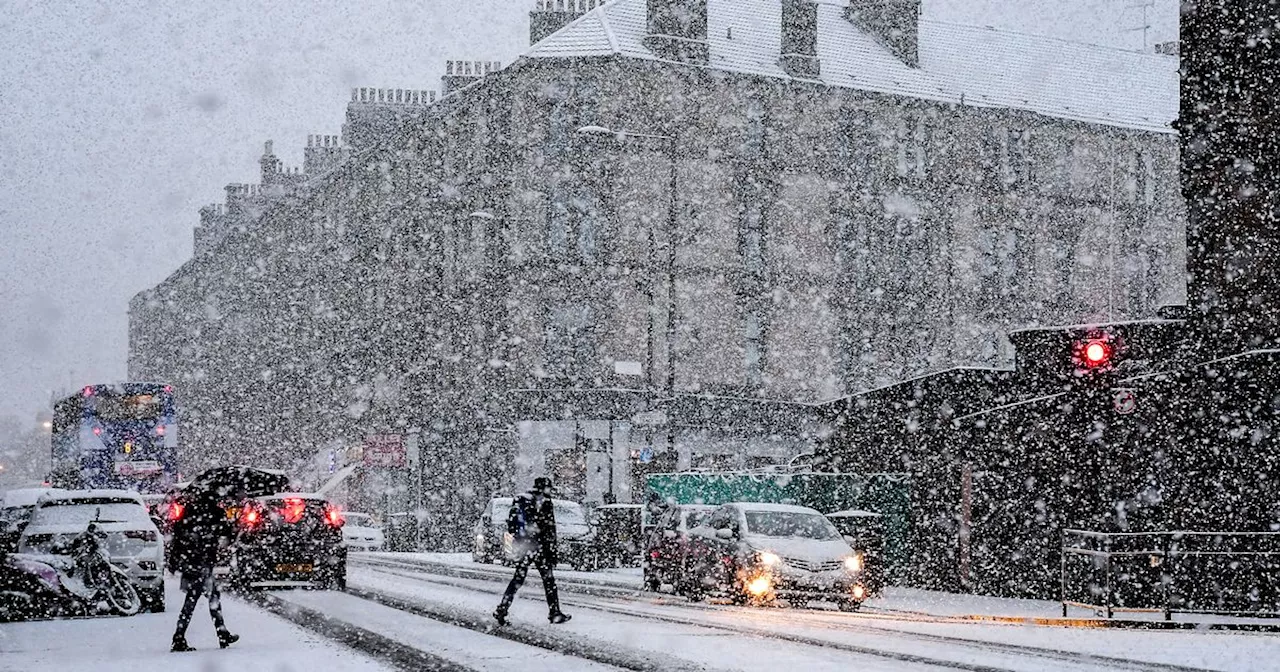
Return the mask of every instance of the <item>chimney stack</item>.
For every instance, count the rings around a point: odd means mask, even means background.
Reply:
[[[811,0],[782,0],[781,65],[792,77],[815,79],[820,76],[820,63],[817,57],[817,5]]]
[[[643,41],[645,46],[663,59],[704,64],[709,61],[707,17],[707,0],[647,0],[647,34]]]
[[[530,14],[530,45],[535,44],[550,35],[554,33],[586,13],[604,4],[605,0],[537,0],[535,8]]]
[[[446,64],[446,73],[442,78],[442,95],[448,95],[453,92],[482,79],[484,76],[498,72],[502,67],[500,61],[476,61],[448,60]]]
[[[918,44],[921,0],[850,0],[845,12],[846,18],[861,30],[874,36],[900,60],[911,67],[919,67]]]

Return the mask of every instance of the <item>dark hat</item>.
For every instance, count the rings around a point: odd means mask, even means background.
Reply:
[[[532,490],[540,492],[549,492],[553,487],[551,479],[547,477],[535,477]]]

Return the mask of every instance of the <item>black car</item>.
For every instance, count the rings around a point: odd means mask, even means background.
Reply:
[[[598,567],[634,567],[640,565],[644,543],[643,528],[644,506],[637,504],[606,504],[595,508],[592,513],[592,525],[595,531],[594,539],[595,555]]]
[[[260,585],[285,585],[300,584],[345,591],[346,577],[346,551],[341,530],[343,522],[340,510],[320,495],[294,493],[249,498],[237,512],[238,537],[231,548],[230,579],[233,585],[244,588]]]

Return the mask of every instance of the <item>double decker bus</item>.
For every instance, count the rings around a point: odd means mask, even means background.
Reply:
[[[177,479],[178,424],[172,386],[161,383],[129,382],[86,386],[80,391],[55,402],[51,442],[52,456],[51,486],[79,489],[114,488],[131,489],[143,493],[164,493]]]

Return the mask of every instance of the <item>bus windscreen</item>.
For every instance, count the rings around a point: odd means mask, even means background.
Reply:
[[[94,398],[94,412],[100,420],[109,421],[153,419],[163,412],[162,398],[157,395],[143,394],[134,394],[130,395],[104,395]]]

